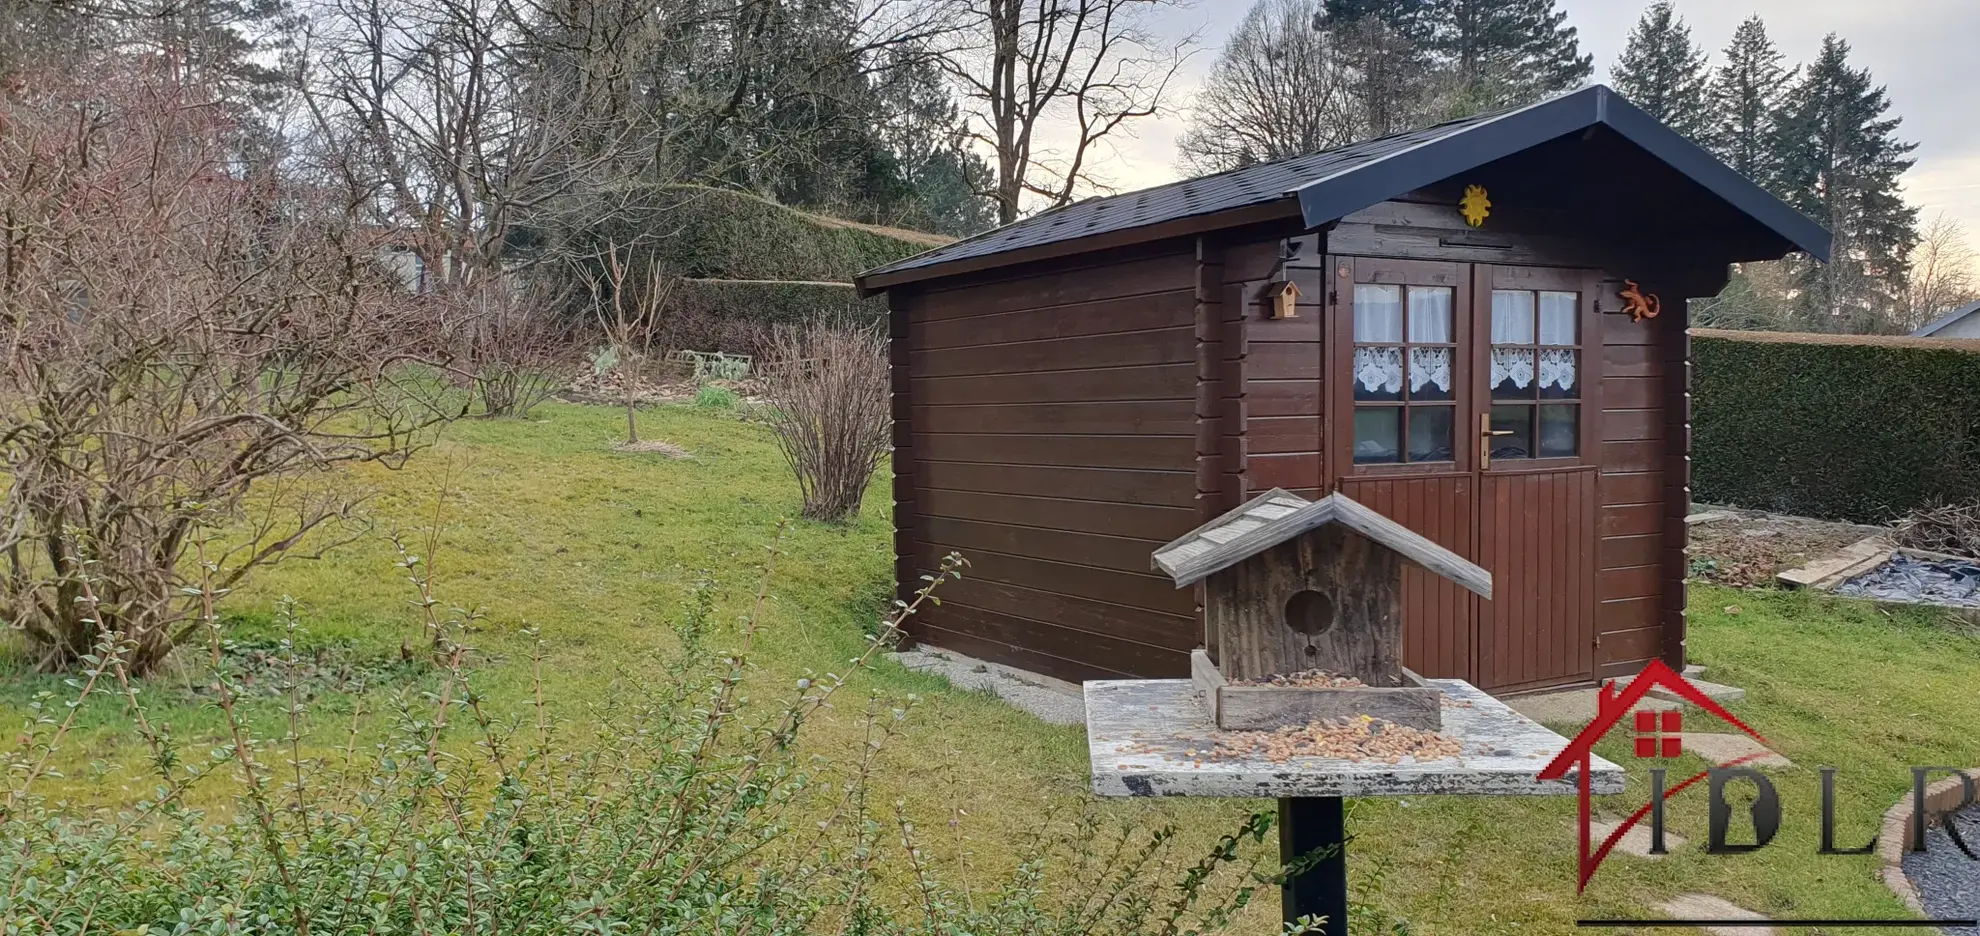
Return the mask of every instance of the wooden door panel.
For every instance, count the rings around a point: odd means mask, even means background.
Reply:
[[[1474,679],[1472,667],[1474,595],[1441,577],[1410,564],[1403,571],[1404,665],[1424,677]],[[1462,556],[1471,556],[1475,513],[1473,494],[1476,482],[1470,474],[1424,477],[1353,477],[1340,480],[1342,493]]]
[[[1586,678],[1593,668],[1596,551],[1597,467],[1582,466],[1515,473],[1487,473],[1480,478],[1478,563],[1493,574],[1494,599],[1479,602],[1478,651],[1478,685],[1492,691],[1574,682]]]

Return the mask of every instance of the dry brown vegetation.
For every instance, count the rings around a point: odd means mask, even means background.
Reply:
[[[445,413],[426,394],[437,382],[409,378],[417,344],[434,332],[427,305],[404,292],[378,264],[374,231],[349,223],[343,205],[238,164],[235,124],[205,89],[160,69],[106,60],[75,71],[37,75],[0,102],[0,217],[7,219],[0,301],[0,449],[9,475],[0,538],[5,614],[31,641],[43,667],[68,668],[110,634],[129,645],[128,665],[147,672],[196,627],[188,585],[203,578],[223,594],[252,569],[348,536],[355,502],[327,481],[322,469],[354,462],[398,462]]]
[[[868,482],[889,451],[891,415],[885,339],[873,331],[837,329],[820,325],[802,329],[784,329],[776,335],[763,371],[769,403],[768,418],[782,450],[797,479],[803,495],[803,516],[814,520],[841,521],[856,515]]]

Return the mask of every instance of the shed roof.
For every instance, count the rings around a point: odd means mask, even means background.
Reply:
[[[863,293],[881,290],[893,285],[997,264],[992,258],[1029,259],[1016,254],[1091,237],[1146,232],[1153,238],[1179,222],[1278,205],[1313,229],[1353,212],[1560,137],[1600,125],[1608,127],[1737,209],[1790,245],[1826,262],[1832,238],[1823,228],[1602,85],[1595,85],[1541,102],[1386,136],[1318,153],[1255,165],[1114,196],[1090,198],[868,271],[856,279]]]
[[[1911,333],[1911,337],[1930,337],[1956,322],[1968,316],[1980,311],[1980,300],[1956,308]]]
[[[1159,549],[1152,556],[1153,567],[1170,575],[1180,589],[1312,530],[1337,521],[1411,561],[1489,599],[1493,593],[1490,573],[1409,529],[1338,492],[1313,502],[1276,487]]]

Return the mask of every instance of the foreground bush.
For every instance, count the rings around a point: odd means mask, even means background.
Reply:
[[[435,328],[427,307],[402,290],[380,263],[380,233],[355,224],[337,194],[297,187],[239,159],[240,129],[209,90],[188,84],[163,62],[144,67],[112,59],[77,65],[77,74],[24,75],[0,97],[0,213],[7,221],[0,305],[0,454],[9,480],[0,509],[0,616],[30,639],[44,669],[79,666],[105,631],[118,634],[126,667],[148,673],[197,628],[190,570],[207,564],[221,594],[259,566],[346,539],[355,501],[338,490],[326,468],[371,460],[396,464],[421,445],[444,412],[407,364]],[[254,519],[241,523],[250,490],[257,497]]]
[[[869,697],[860,715],[865,742],[836,763],[802,750],[801,735],[933,589],[960,568],[953,558],[910,605],[900,606],[847,670],[772,688],[751,667],[762,589],[736,632],[718,630],[711,590],[697,588],[675,624],[682,648],[658,681],[621,684],[575,729],[541,699],[521,712],[494,712],[476,688],[460,621],[448,619],[411,558],[407,564],[439,646],[434,686],[398,697],[383,742],[365,745],[356,726],[329,757],[311,756],[301,696],[290,679],[288,728],[278,737],[254,737],[237,708],[238,677],[223,665],[212,676],[230,740],[202,758],[183,753],[145,715],[123,659],[130,647],[106,639],[78,682],[82,694],[123,693],[138,732],[150,746],[157,792],[123,812],[76,812],[47,798],[48,766],[77,711],[48,699],[5,766],[11,781],[0,820],[0,927],[7,932],[103,933],[774,934],[1176,934],[1220,927],[1269,877],[1247,876],[1247,852],[1263,840],[1271,820],[1257,815],[1195,863],[1177,863],[1173,830],[1115,829],[1087,814],[1056,823],[1016,846],[1020,870],[999,889],[971,892],[946,885],[901,805],[868,802],[874,762],[910,705]],[[188,790],[222,782],[237,785],[230,816],[207,816],[183,805]],[[298,622],[284,610],[291,663]]]

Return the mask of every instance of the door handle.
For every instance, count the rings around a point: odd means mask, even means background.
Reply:
[[[1514,434],[1514,430],[1501,430],[1495,431],[1490,428],[1490,413],[1481,413],[1479,419],[1480,443],[1480,470],[1489,469],[1491,461],[1491,439],[1496,436],[1501,436]]]

